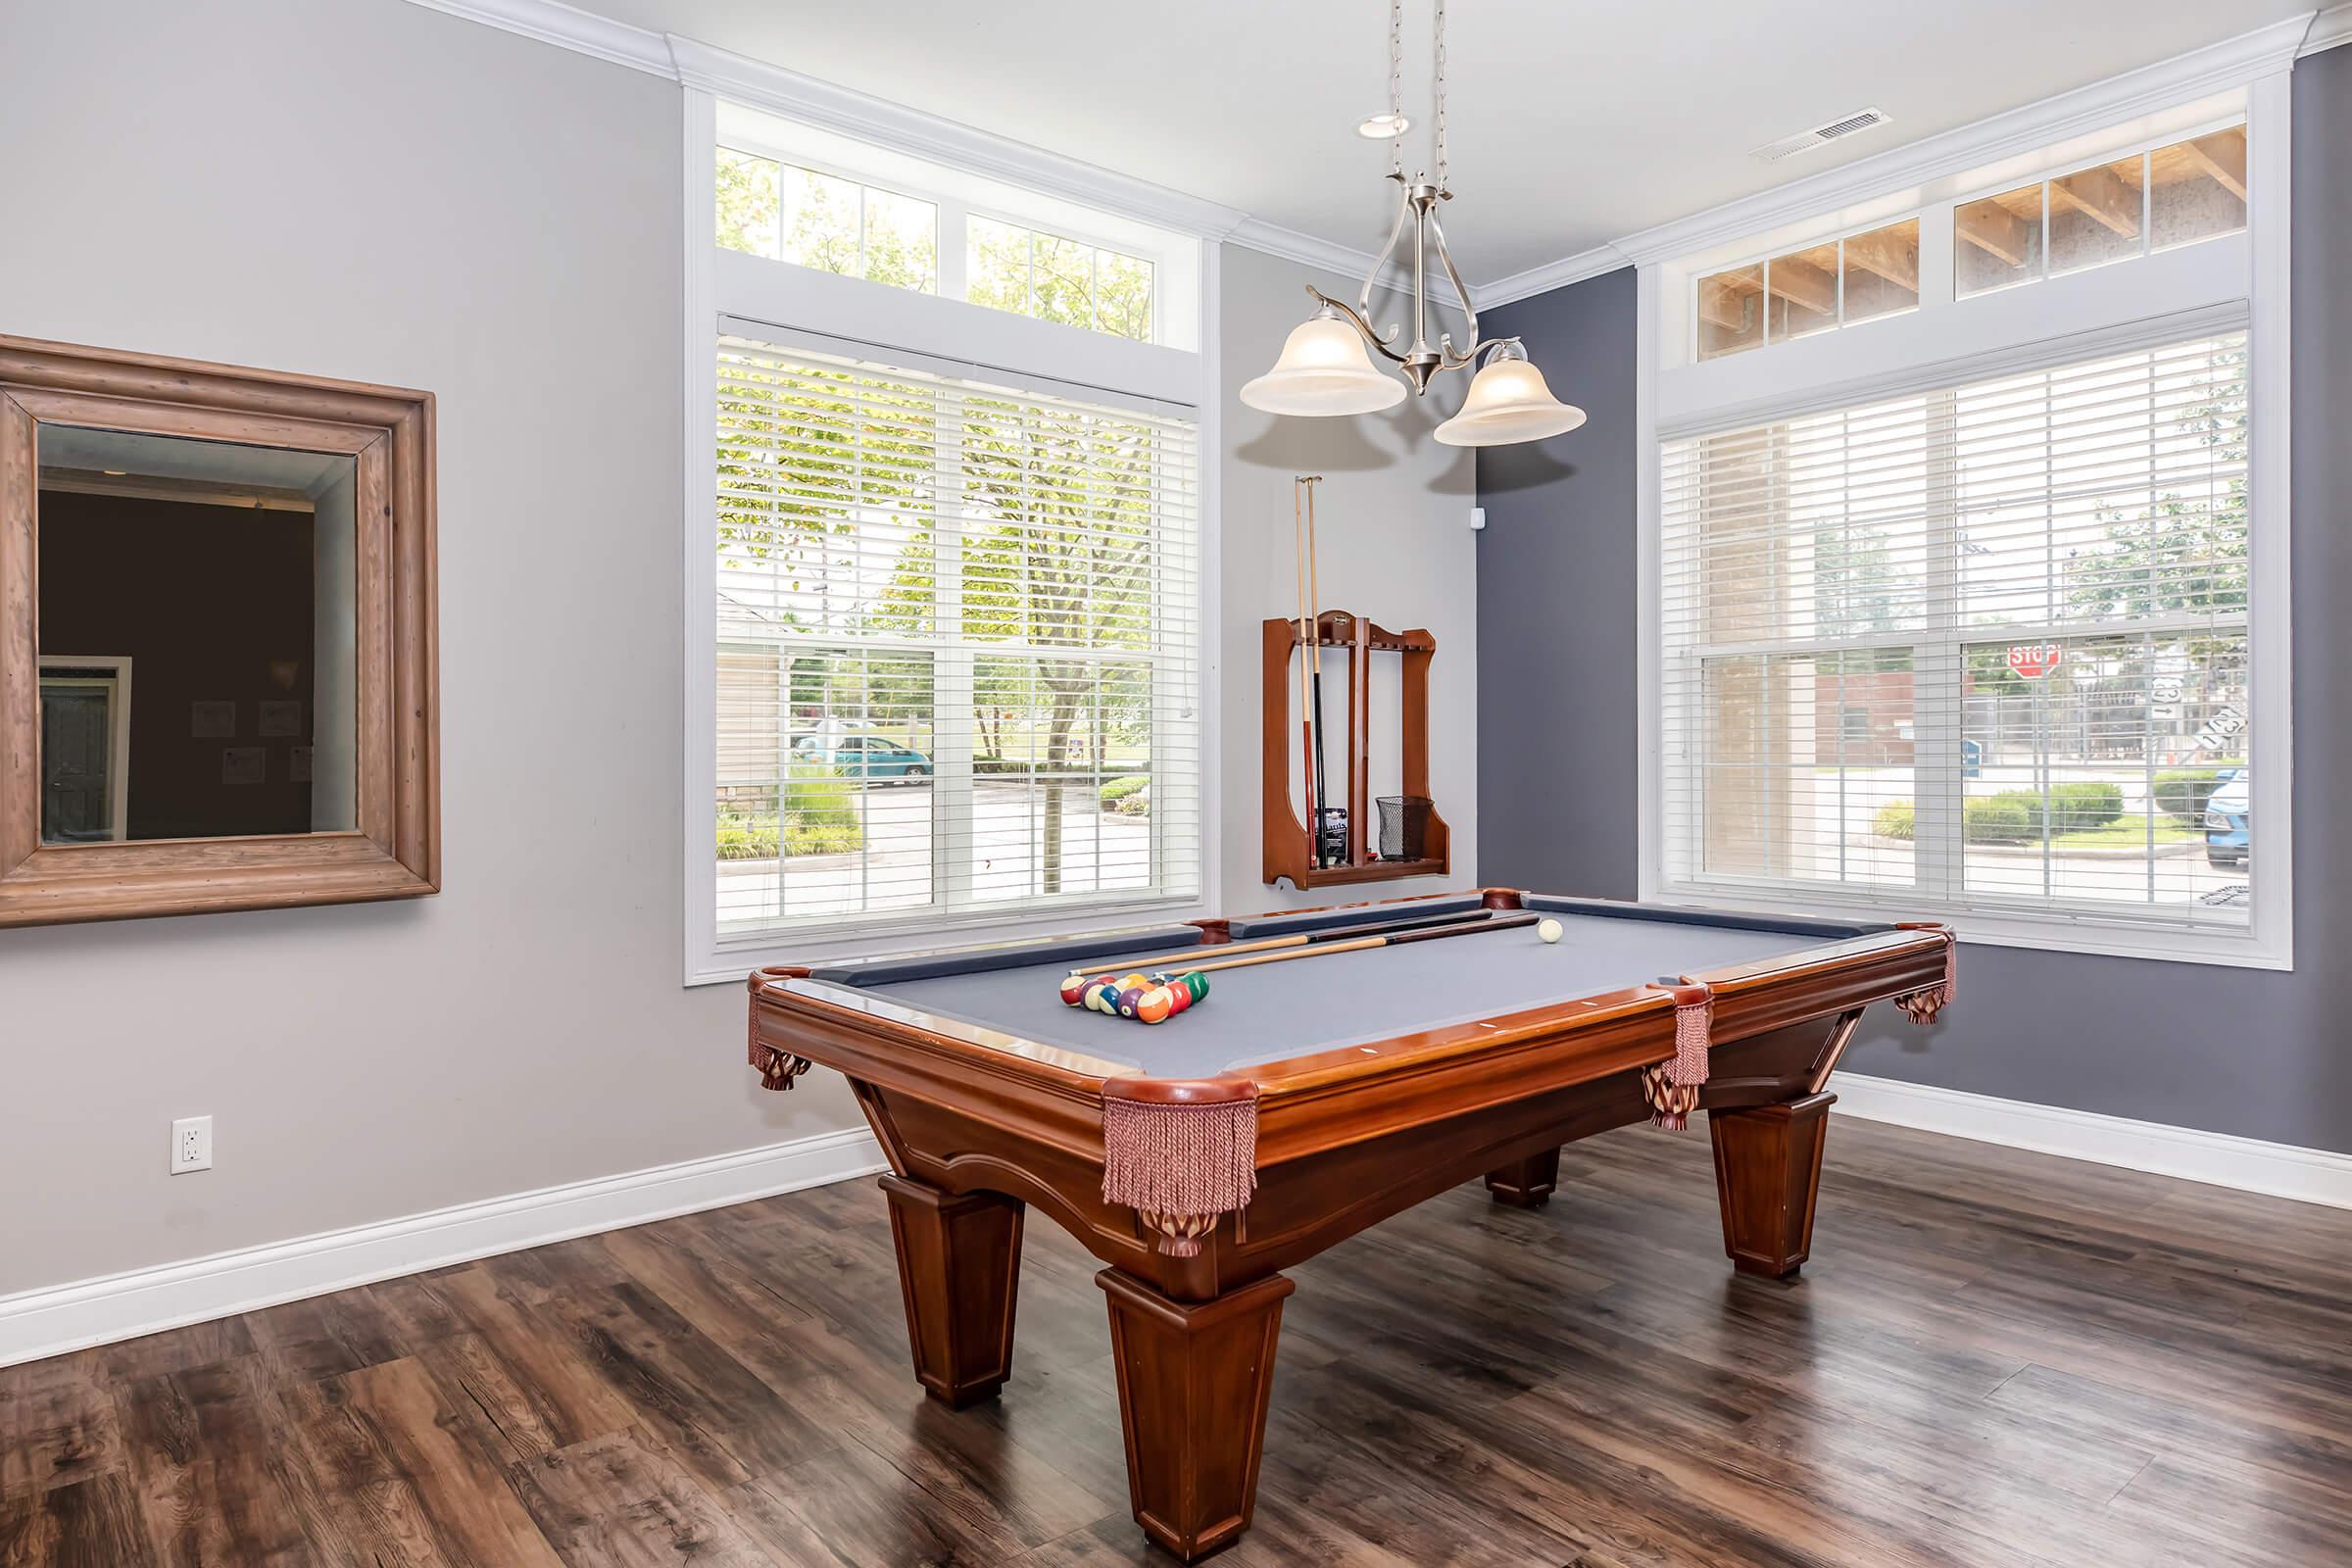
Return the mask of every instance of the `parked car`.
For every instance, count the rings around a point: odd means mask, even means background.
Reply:
[[[794,753],[797,760],[831,765],[836,771],[871,779],[901,778],[909,780],[929,777],[933,770],[931,760],[922,752],[880,737],[851,736],[828,745],[809,736],[795,742]]]
[[[2246,864],[2250,851],[2250,777],[2246,769],[2229,770],[2208,801],[2204,820],[2207,858],[2215,867]]]

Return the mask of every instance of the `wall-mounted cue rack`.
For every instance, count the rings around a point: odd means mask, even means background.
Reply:
[[[1344,659],[1346,678],[1346,790],[1325,804],[1346,808],[1345,854],[1335,862],[1316,866],[1307,829],[1293,802],[1292,735],[1301,719],[1294,714],[1294,657],[1311,659],[1314,649],[1302,646],[1301,618],[1268,618],[1263,622],[1262,782],[1263,881],[1286,880],[1302,889],[1446,873],[1450,870],[1448,827],[1433,806],[1428,808],[1417,857],[1379,858],[1367,842],[1371,662],[1375,654],[1399,656],[1401,713],[1399,744],[1401,794],[1408,798],[1429,798],[1428,693],[1435,638],[1424,628],[1395,633],[1349,612],[1325,611],[1313,621],[1316,643]]]

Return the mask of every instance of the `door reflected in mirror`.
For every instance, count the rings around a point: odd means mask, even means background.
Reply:
[[[357,463],[352,457],[43,422],[36,437],[37,619],[41,775],[40,839],[46,845],[346,832],[357,830]]]

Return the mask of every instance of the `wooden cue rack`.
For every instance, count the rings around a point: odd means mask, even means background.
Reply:
[[[1291,796],[1294,770],[1290,747],[1299,721],[1291,710],[1298,683],[1292,658],[1304,656],[1298,617],[1271,617],[1262,621],[1262,790],[1263,880],[1269,885],[1283,878],[1303,889],[1449,873],[1449,829],[1433,805],[1429,812],[1420,858],[1389,860],[1374,858],[1367,845],[1371,658],[1375,653],[1394,653],[1401,659],[1400,794],[1429,798],[1429,670],[1436,640],[1425,628],[1396,633],[1348,612],[1324,611],[1313,625],[1318,644],[1344,654],[1346,738],[1344,803],[1347,812],[1347,862],[1318,868],[1312,866],[1305,825]],[[1326,722],[1335,716],[1327,699]]]

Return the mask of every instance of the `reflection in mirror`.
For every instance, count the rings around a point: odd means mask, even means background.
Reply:
[[[356,561],[357,462],[350,457],[46,423],[37,428],[37,618],[41,731],[41,842],[49,845],[353,831],[357,816]]]

